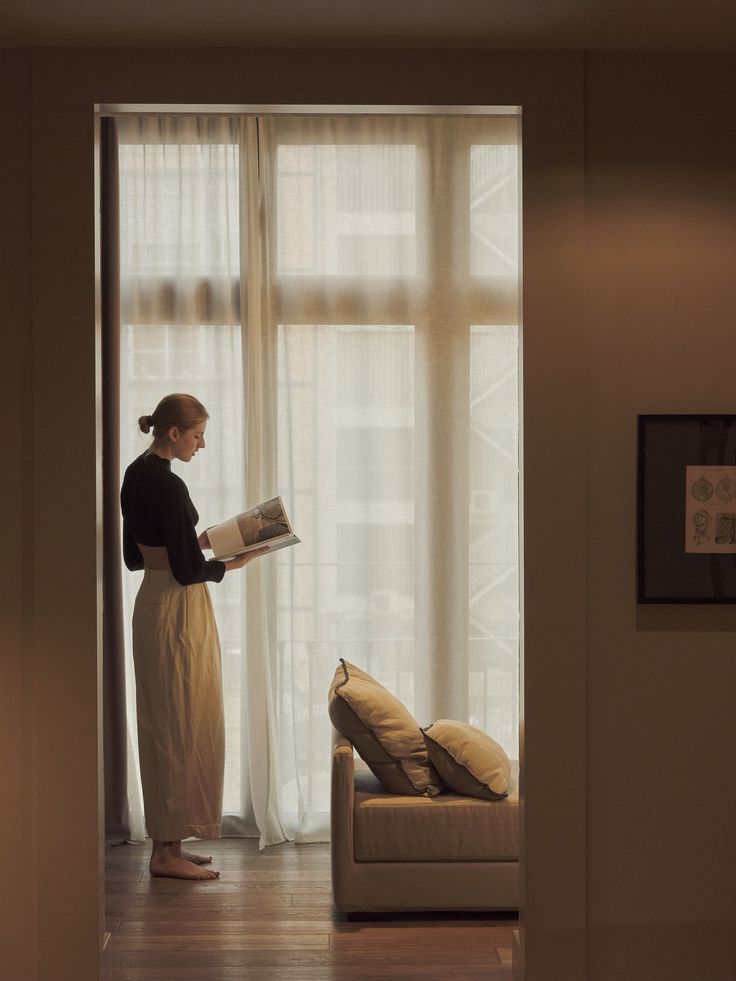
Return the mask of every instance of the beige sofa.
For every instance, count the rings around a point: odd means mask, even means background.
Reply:
[[[334,902],[339,913],[424,910],[516,910],[519,905],[519,825],[518,768],[514,771],[508,797],[502,800],[483,800],[445,792],[434,798],[388,794],[355,753],[351,743],[334,730],[331,797],[331,859]]]

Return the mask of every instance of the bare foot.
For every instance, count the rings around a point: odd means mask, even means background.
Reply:
[[[204,869],[192,859],[200,859],[202,863],[212,860],[201,856],[191,856],[192,861],[187,853],[182,853],[180,841],[153,841],[152,846],[152,852],[149,867],[150,872],[153,877],[169,877],[193,880],[207,880],[219,878],[219,872]]]
[[[219,872],[205,869],[181,856],[173,855],[165,849],[151,856],[149,868],[152,877],[169,877],[193,880],[207,880],[219,878]]]
[[[203,856],[181,850],[180,857],[183,859],[194,864],[199,865],[208,864],[212,862],[212,856]]]

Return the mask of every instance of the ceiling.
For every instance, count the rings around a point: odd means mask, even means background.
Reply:
[[[0,0],[0,45],[8,47],[129,47],[432,47],[513,49],[672,50],[679,51],[736,50],[736,0],[265,0],[259,3],[254,0]]]

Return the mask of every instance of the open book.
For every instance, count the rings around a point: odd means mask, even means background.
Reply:
[[[216,560],[226,560],[249,551],[267,547],[272,551],[300,542],[299,538],[294,534],[285,510],[281,497],[276,497],[230,519],[207,529],[207,534]]]

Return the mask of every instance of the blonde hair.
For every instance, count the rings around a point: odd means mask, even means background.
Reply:
[[[141,416],[138,421],[140,431],[144,434],[152,433],[155,440],[165,438],[169,429],[173,427],[186,431],[195,427],[204,420],[209,418],[209,414],[203,404],[193,396],[180,393],[174,393],[166,396],[161,400],[152,414]]]

